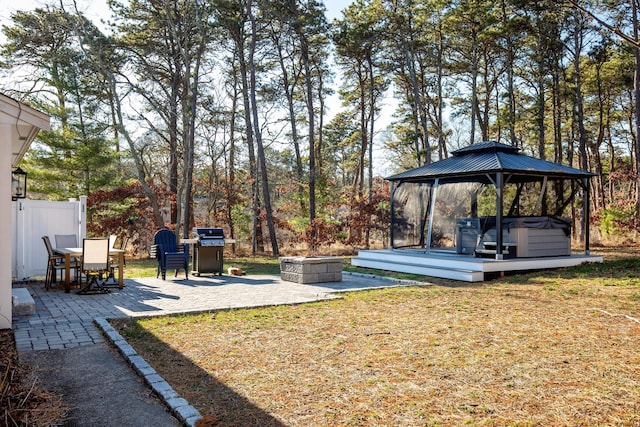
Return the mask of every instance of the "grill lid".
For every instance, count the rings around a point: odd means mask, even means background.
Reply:
[[[223,229],[218,227],[215,228],[197,227],[192,230],[193,236],[201,240],[216,239],[223,239],[225,238]]]

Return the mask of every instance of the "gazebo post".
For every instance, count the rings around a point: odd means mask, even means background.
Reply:
[[[437,191],[439,184],[439,178],[436,178],[432,187],[432,192],[431,197],[429,217],[427,237],[426,253],[430,253],[430,248],[432,240],[433,218],[435,210],[435,206]]]
[[[474,189],[471,194],[471,200],[470,211],[471,217],[477,217],[478,215],[478,190]]]
[[[585,245],[585,255],[590,255],[590,192],[590,183],[589,178],[583,178],[583,190],[585,193],[585,200],[583,208],[583,219],[584,227],[585,235],[584,233]]]
[[[394,248],[394,229],[395,211],[394,206],[395,192],[399,184],[394,181],[391,182],[390,197],[390,242],[389,246],[392,251]]]
[[[503,231],[502,233],[503,225],[503,172],[497,172],[495,186],[496,184],[496,253],[495,257],[497,261],[503,259],[502,249],[503,243]]]

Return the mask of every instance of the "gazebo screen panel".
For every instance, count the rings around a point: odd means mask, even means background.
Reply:
[[[435,209],[433,209],[432,234],[429,249],[454,249],[456,244],[456,219],[468,217],[495,211],[495,198],[486,194],[492,187],[475,182],[460,182],[458,183],[447,183],[439,185],[435,199]]]
[[[492,202],[492,197],[482,197],[488,187],[478,183],[446,183],[435,187],[430,184],[408,183],[402,183],[395,189],[393,202],[394,206],[393,233],[392,248],[407,248],[426,249],[428,244],[430,249],[446,249],[455,247],[456,218],[472,216],[478,214],[473,204],[474,196],[480,198],[482,211],[494,211],[496,206],[486,206]],[[431,239],[427,238],[430,216],[433,212]],[[436,193],[435,206],[431,210],[432,195],[435,188]]]
[[[393,230],[392,237],[393,235],[392,247],[397,248],[424,248],[426,232],[426,222],[432,187],[430,184],[410,183],[402,183],[395,190],[393,194],[394,217],[392,221]]]

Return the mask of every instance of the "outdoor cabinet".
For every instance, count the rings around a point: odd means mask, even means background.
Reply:
[[[456,218],[456,252],[459,254],[473,255],[478,247],[479,241],[487,230],[495,226],[495,217],[463,217],[461,218]]]
[[[194,250],[193,263],[193,274],[197,275],[209,273],[215,273],[222,274],[223,270],[224,246],[203,246],[197,245]]]
[[[479,225],[478,218],[458,218],[456,226],[456,252],[459,254],[465,254],[470,255],[474,253],[478,242],[478,238],[481,232]]]

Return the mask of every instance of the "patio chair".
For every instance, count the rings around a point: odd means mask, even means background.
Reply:
[[[78,242],[77,238],[75,234],[68,235],[55,235],[56,248],[74,248],[78,247]]]
[[[116,267],[117,267],[117,262],[111,255],[109,258],[109,273],[107,278],[104,283],[105,283],[105,287],[108,283],[109,279],[113,278],[115,283],[115,277],[113,273],[114,268]],[[117,240],[117,235],[110,235],[108,239],[109,239],[109,251],[111,251],[111,249],[115,249],[115,244]],[[115,267],[114,266],[115,263]]]
[[[81,270],[86,278],[86,285],[77,294],[84,294],[107,293],[111,291],[104,287],[104,283],[101,280],[104,275],[108,274],[110,266],[109,259],[109,242],[108,238],[96,239],[87,238],[83,240],[83,254],[81,264]]]
[[[184,269],[186,278],[188,280],[188,252],[184,250],[183,246],[177,244],[177,239],[175,233],[167,229],[159,229],[154,236],[154,243],[151,248],[150,252],[151,258],[156,258],[158,262],[157,277],[162,273],[162,279],[166,281],[166,271],[169,269],[175,269],[175,278],[179,269]]]
[[[55,240],[56,244],[55,248],[75,248],[79,247],[78,242],[77,236],[74,234],[68,234],[64,235],[54,235]],[[76,277],[79,278],[79,274],[80,260],[79,258],[71,257],[71,264],[79,267],[76,273]]]
[[[113,284],[108,285],[113,286],[117,285],[117,281],[115,277],[115,269],[119,268],[118,257],[114,257],[110,256],[110,263],[109,276],[106,280],[105,285],[110,281],[108,280],[113,280]],[[125,236],[121,238],[119,247],[116,248],[118,249],[125,251],[129,240],[129,236]],[[118,239],[112,239],[117,236],[110,236],[110,249],[116,247],[115,242]],[[126,266],[126,257],[123,260],[123,267]]]
[[[48,236],[43,236],[42,239],[45,245],[48,257],[45,281],[45,289],[49,290],[56,281],[57,281],[58,271],[61,271],[60,276],[62,280],[62,273],[65,269],[65,257],[62,255],[54,253],[50,240]],[[75,270],[77,275],[78,264],[72,263],[70,268]]]

